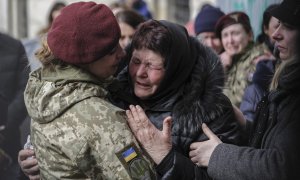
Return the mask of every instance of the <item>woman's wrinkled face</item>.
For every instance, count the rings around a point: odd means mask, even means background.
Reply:
[[[164,77],[165,73],[164,62],[164,58],[159,54],[151,50],[143,48],[144,49],[138,49],[140,50],[135,49],[132,54],[132,57],[129,64],[129,72],[133,83],[134,91],[135,95],[141,99],[146,99],[155,93]]]
[[[121,22],[119,24],[121,32],[121,36],[119,41],[121,46],[123,49],[130,43],[135,32],[135,29],[133,28],[129,25],[125,23]]]
[[[223,46],[226,52],[231,56],[242,52],[252,40],[252,34],[247,33],[242,25],[243,24],[232,24],[234,25],[230,25],[222,30],[221,33],[221,38]]]
[[[297,52],[297,47],[298,31],[294,28],[285,23],[279,22],[280,24],[279,26],[273,34],[272,36],[275,41],[275,46],[278,50],[279,52],[279,56],[281,60],[287,60],[293,57]]]

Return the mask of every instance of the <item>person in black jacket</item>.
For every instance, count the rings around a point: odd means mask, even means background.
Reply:
[[[300,88],[300,55],[299,51],[300,45],[300,1],[288,0],[284,0],[279,7],[269,11],[271,15],[279,19],[280,24],[272,36],[275,40],[275,47],[278,48],[279,56],[282,62],[276,71],[271,84],[271,91],[259,104],[256,113],[256,117],[252,126],[250,126],[251,130],[249,147],[240,147],[223,143],[206,127],[203,128],[210,140],[193,144],[192,143],[190,155],[192,160],[199,165],[208,168],[208,173],[212,178],[217,179],[278,179],[282,180],[287,179],[300,179],[300,163],[300,144],[298,139],[300,136],[300,96],[299,92]]]
[[[21,148],[20,136],[20,132],[19,128],[21,124],[26,117],[27,113],[24,102],[23,96],[23,92],[25,88],[27,81],[29,73],[28,61],[25,52],[24,48],[21,42],[7,35],[0,33],[0,55],[1,59],[0,64],[0,110],[0,135],[2,138],[0,136],[0,149],[7,153],[11,160],[11,164],[0,165],[0,179],[16,179],[18,174],[18,170],[17,157],[18,152]]]
[[[224,74],[221,62],[216,54],[209,48],[201,44],[194,38],[188,36],[186,31],[182,26],[166,21],[156,21],[152,20],[142,24],[137,31],[133,38],[131,48],[129,52],[131,59],[128,70],[130,75],[129,79],[124,77],[123,72],[119,75],[121,83],[124,78],[124,86],[129,88],[128,92],[133,92],[137,100],[138,107],[143,108],[153,127],[161,130],[163,127],[163,119],[172,115],[172,143],[166,146],[168,150],[160,153],[161,157],[170,151],[167,162],[153,158],[157,166],[157,173],[164,179],[183,179],[188,177],[209,179],[205,169],[198,167],[191,162],[188,155],[189,151],[189,147],[192,142],[205,140],[206,138],[201,131],[201,124],[205,122],[224,141],[228,143],[235,144],[241,143],[239,127],[235,119],[232,105],[227,97],[221,92],[224,85]],[[158,59],[163,58],[163,65],[162,69],[163,75],[155,90],[150,90],[153,86],[151,75],[151,63],[155,63],[152,59]],[[186,161],[193,165],[191,172],[187,176],[179,178],[168,173],[171,169],[178,169],[174,164]],[[144,51],[156,54],[155,58],[150,58]],[[131,125],[133,132],[137,132],[137,127],[138,123]],[[132,111],[135,111],[135,106],[130,106]],[[157,151],[161,148],[157,146]]]

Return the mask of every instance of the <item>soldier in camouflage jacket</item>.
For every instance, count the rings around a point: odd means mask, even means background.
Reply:
[[[261,46],[255,46],[251,42],[246,49],[241,53],[234,56],[233,56],[231,65],[228,69],[227,74],[226,73],[227,79],[225,85],[224,94],[231,100],[232,104],[237,105],[235,106],[239,107],[243,97],[245,89],[252,83],[252,78],[256,68],[256,64],[252,61],[257,57],[262,55],[262,52],[258,49],[263,47]]]
[[[216,34],[222,41],[223,46],[225,51],[220,55],[223,64],[227,72],[227,77],[225,85],[224,93],[231,101],[235,105],[239,108],[244,92],[245,88],[252,82],[252,77],[255,70],[255,58],[264,54],[267,48],[262,45],[258,46],[254,46],[253,39],[253,33],[248,15],[242,12],[235,11],[224,16],[220,18],[216,26]]]
[[[33,72],[30,77],[25,93],[25,100],[28,111],[32,119],[31,132],[32,140],[39,164],[41,175],[44,179],[61,178],[71,179],[91,177],[93,179],[101,179],[105,178],[120,179],[130,179],[128,171],[130,166],[119,154],[127,148],[133,147],[138,155],[142,157],[140,152],[123,116],[124,112],[107,101],[105,97],[107,93],[105,86],[110,82],[101,82],[88,73],[74,66],[56,66],[54,71],[44,69]]]
[[[120,29],[114,16],[107,6],[90,2],[79,2],[67,6],[55,20],[42,49],[36,54],[44,66],[31,74],[24,95],[27,109],[32,120],[31,129],[31,138],[39,165],[41,179],[151,179],[156,178],[151,168],[151,162],[143,154],[126,123],[124,111],[111,104],[106,98],[107,92],[105,88],[110,82],[110,77],[115,73],[118,62],[125,55],[118,42],[120,35]]]

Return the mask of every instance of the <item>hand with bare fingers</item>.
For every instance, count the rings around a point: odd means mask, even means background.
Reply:
[[[209,139],[209,140],[201,142],[196,142],[191,144],[190,146],[190,150],[191,150],[189,154],[190,158],[193,162],[199,166],[203,167],[207,167],[211,156],[213,152],[217,145],[221,144],[222,142],[207,126],[204,122],[202,125],[202,129],[205,134]]]
[[[34,150],[28,149],[23,149],[25,150],[21,150],[18,155],[18,162],[21,168],[24,173],[24,174],[28,176],[30,180],[38,180],[40,179],[38,163],[37,160],[34,155],[35,155]]]
[[[135,136],[144,148],[154,161],[158,165],[163,159],[170,151],[172,149],[171,132],[171,117],[168,117],[164,119],[163,124],[163,130],[161,131],[156,128],[151,122],[146,115],[144,111],[141,107],[137,105],[137,106],[130,105],[130,110],[127,110],[126,112],[128,119],[128,123]]]

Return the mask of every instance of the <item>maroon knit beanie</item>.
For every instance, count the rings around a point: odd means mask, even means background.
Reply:
[[[90,63],[97,60],[111,52],[118,44],[120,36],[120,29],[115,17],[109,8],[105,5],[92,2],[77,2],[69,5],[62,9],[61,13],[54,21],[48,33],[47,40],[48,45],[54,56],[65,62],[72,64],[83,64]]]
[[[241,24],[244,28],[247,33],[252,33],[252,28],[250,22],[250,20],[247,14],[243,13],[244,12],[235,11],[221,17],[216,24],[215,31],[218,38],[221,38],[221,34],[222,30],[231,25],[236,24]]]

